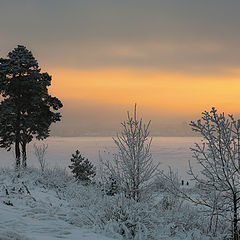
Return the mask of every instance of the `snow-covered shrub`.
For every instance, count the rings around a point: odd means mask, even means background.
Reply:
[[[0,240],[30,240],[32,239],[25,236],[19,234],[14,231],[10,231],[10,230],[8,231],[1,231],[1,233]]]
[[[117,179],[114,178],[114,176],[110,176],[104,185],[104,187],[103,191],[104,191],[106,195],[113,196],[118,193],[119,193],[120,183],[117,182]]]
[[[82,208],[81,213],[82,219],[85,219],[85,224],[95,227],[117,239],[123,239],[146,240],[144,239],[161,240],[171,239],[180,240],[190,240],[194,239],[199,240],[220,240],[227,228],[224,223],[220,226],[221,230],[217,233],[215,237],[207,232],[209,217],[204,215],[199,208],[181,200],[167,195],[156,204],[137,202],[122,195],[109,196],[103,195],[102,198],[99,194],[100,199],[93,204],[86,204],[84,208]],[[168,205],[166,208],[166,201]]]
[[[150,150],[152,138],[149,137],[150,130],[149,129],[151,120],[145,125],[142,120],[137,118],[136,104],[135,106],[133,116],[127,111],[127,120],[121,123],[122,127],[122,131],[119,135],[118,133],[116,138],[113,138],[114,142],[117,147],[117,153],[113,154],[113,159],[109,160],[101,158],[100,159],[105,167],[105,172],[106,172],[120,183],[119,187],[120,191],[124,193],[128,197],[133,199],[139,202],[140,201],[145,200],[151,197],[153,180],[157,173],[158,164],[154,164]]]
[[[47,164],[46,158],[46,154],[48,147],[48,145],[47,144],[43,144],[39,146],[35,144],[33,145],[34,147],[34,153],[40,165],[42,171],[43,173],[45,169]]]
[[[69,167],[77,180],[84,181],[90,181],[96,174],[96,170],[92,163],[86,158],[81,155],[79,151],[80,150],[76,150],[75,154],[72,154],[72,156],[71,160],[72,164]]]
[[[63,169],[59,167],[52,167],[54,168],[49,168],[45,169],[43,176],[44,177],[40,179],[43,180],[45,184],[51,187],[62,187],[60,188],[66,187],[69,183],[74,181],[74,180],[67,171],[66,169]]]
[[[13,209],[10,205],[8,207],[4,202],[10,201],[14,207],[24,207],[24,216],[32,217],[37,219],[54,221],[59,219],[77,227],[89,227],[94,231],[107,235],[115,239],[154,240],[223,240],[227,235],[228,223],[224,222],[219,222],[218,229],[215,236],[207,231],[210,216],[206,215],[199,207],[189,203],[166,193],[160,193],[158,201],[146,202],[136,202],[135,200],[127,198],[122,194],[116,194],[113,196],[109,196],[103,193],[100,187],[96,184],[92,184],[86,185],[77,183],[73,176],[67,174],[66,170],[56,169],[46,169],[43,175],[40,169],[28,168],[17,172],[10,169],[0,169],[0,201],[0,205]],[[195,191],[193,187],[193,196]]]
[[[159,212],[159,221],[158,225],[162,238],[155,238],[160,240],[171,239],[177,240],[181,239],[192,240],[192,239],[199,240],[215,240],[224,239],[228,230],[229,225],[225,222],[219,222],[218,230],[215,234],[208,231],[210,216],[205,214],[202,208],[199,207],[179,198],[174,197],[176,196],[166,194],[160,201],[157,205],[156,211]]]
[[[170,195],[166,195],[161,199],[160,203],[163,210],[171,210],[175,208],[176,206],[176,202],[180,200],[179,199],[175,197],[173,197]]]
[[[154,188],[156,191],[165,192],[173,193],[176,192],[175,188],[179,188],[180,186],[180,180],[177,172],[173,172],[171,168],[169,166],[169,171],[166,173],[165,173],[162,171],[160,171],[158,175],[155,179],[154,184]],[[171,181],[168,180],[171,179]]]
[[[155,232],[157,224],[157,218],[154,210],[150,208],[147,204],[140,203],[126,197],[121,194],[113,196],[107,196],[103,197],[99,207],[99,204],[90,210],[88,213],[88,217],[92,223],[113,236],[120,239],[133,239],[137,240],[144,239],[152,239],[152,233]]]

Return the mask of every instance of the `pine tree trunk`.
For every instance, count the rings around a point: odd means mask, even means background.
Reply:
[[[19,169],[20,167],[20,128],[19,130],[20,126],[20,114],[18,110],[17,114],[16,125],[16,129],[15,138],[16,136],[15,143],[15,149],[16,165],[16,169]]]
[[[25,142],[21,144],[22,146],[22,164],[23,168],[26,168],[27,164],[27,160],[26,147],[26,143]]]
[[[17,118],[16,116],[15,137],[15,148],[16,164],[16,169],[20,168],[20,137],[20,108],[19,104],[20,92],[20,85],[19,80],[18,78],[17,85],[17,98],[15,100],[16,108],[17,112],[16,110]]]
[[[15,152],[16,162],[16,169],[19,169],[20,167],[20,149],[19,144],[20,146],[19,141],[16,136],[15,148]]]

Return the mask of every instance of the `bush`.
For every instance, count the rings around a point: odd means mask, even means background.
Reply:
[[[96,170],[92,163],[86,158],[81,155],[78,149],[75,153],[76,154],[72,154],[72,158],[71,159],[72,165],[69,166],[69,167],[77,180],[84,181],[90,181],[96,174]]]
[[[114,176],[110,176],[104,187],[104,192],[105,190],[106,195],[113,196],[114,196],[114,195],[119,193],[119,184]]]
[[[47,144],[43,144],[40,146],[35,145],[37,144],[32,145],[34,146],[34,153],[40,165],[42,173],[43,173],[45,169],[47,164],[45,156],[48,148],[48,145]]]
[[[110,196],[104,197],[94,206],[88,206],[88,210],[85,213],[85,218],[88,219],[90,224],[101,229],[110,235],[115,239],[131,239],[138,240],[151,239],[155,239],[152,235],[156,232],[158,219],[155,212],[148,205],[143,203],[137,202],[133,199],[127,198],[122,194],[117,194],[114,196]]]

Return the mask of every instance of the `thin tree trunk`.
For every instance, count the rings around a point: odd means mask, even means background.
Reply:
[[[20,123],[20,114],[18,111],[17,115],[16,124],[16,131],[15,138],[16,136],[15,143],[15,150],[16,164],[16,168],[17,170],[20,166],[20,131],[19,127]]]
[[[22,164],[23,168],[26,168],[27,164],[27,160],[26,147],[26,143],[25,142],[21,144],[22,146]]]
[[[238,168],[240,171],[240,135],[238,130],[237,133],[237,145],[238,159]]]
[[[19,80],[18,78],[17,85],[17,98],[15,99],[16,109],[17,110],[16,112],[17,116],[16,116],[15,137],[15,149],[16,165],[16,169],[19,169],[20,167],[20,154],[21,156],[20,149],[20,108],[19,104],[20,92],[20,85]]]
[[[238,221],[237,206],[237,198],[236,194],[233,194],[233,203],[234,207],[233,205],[234,209],[233,208],[234,212],[233,225],[233,239],[235,240],[239,240],[238,226],[237,225]]]
[[[16,135],[15,150],[16,164],[16,169],[19,169],[20,167],[20,149],[19,144],[20,146],[19,141],[19,140]]]

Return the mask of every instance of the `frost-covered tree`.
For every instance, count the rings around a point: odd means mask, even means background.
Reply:
[[[171,172],[168,178],[170,181],[170,186],[165,185],[176,194],[197,204],[204,206],[203,210],[208,213],[210,218],[209,229],[215,232],[217,230],[220,219],[229,220],[232,226],[232,239],[237,240],[239,239],[239,230],[238,226],[240,201],[240,120],[235,120],[232,115],[218,114],[216,109],[212,108],[210,112],[206,111],[202,113],[202,118],[197,121],[192,121],[190,124],[192,130],[200,134],[203,138],[201,143],[196,143],[194,147],[191,148],[195,162],[200,166],[200,171],[196,172],[190,163],[190,169],[189,173],[195,181],[198,190],[196,192],[197,196],[193,197],[183,191],[175,184]]]
[[[62,107],[61,101],[55,97],[50,96],[48,93],[48,88],[51,84],[51,76],[47,73],[42,73],[37,61],[29,50],[28,50],[23,46],[19,45],[14,50],[8,53],[8,58],[0,58],[0,93],[3,99],[0,104],[0,146],[9,150],[10,150],[13,144],[15,144],[16,167],[20,166],[21,155],[20,146],[22,150],[22,165],[26,167],[26,147],[27,143],[31,142],[34,136],[38,139],[44,139],[49,136],[49,128],[52,122],[60,121],[61,116],[59,112],[55,112]]]
[[[72,164],[69,167],[77,180],[84,181],[89,181],[96,175],[96,171],[94,166],[93,165],[88,159],[84,157],[80,154],[79,150],[76,150],[75,154],[72,154],[72,156],[71,160]]]
[[[232,114],[226,117],[224,113],[218,114],[216,109],[213,107],[210,113],[206,111],[201,114],[203,114],[202,119],[195,122],[191,122],[190,125],[194,131],[200,133],[204,140],[202,144],[195,144],[195,147],[191,148],[194,157],[198,164],[202,167],[201,176],[195,174],[190,164],[190,175],[198,182],[203,194],[199,197],[201,201],[209,202],[209,203],[216,216],[218,214],[226,215],[227,212],[230,214],[226,216],[232,221],[233,229],[233,240],[239,240],[239,230],[238,228],[239,214],[238,214],[240,195],[240,120],[235,120]],[[212,195],[212,199],[208,197]],[[214,199],[218,201],[211,201]]]
[[[116,138],[113,138],[114,142],[118,148],[118,152],[114,155],[113,161],[105,161],[105,165],[113,178],[120,184],[119,188],[124,192],[126,196],[135,200],[140,201],[145,198],[151,187],[152,181],[156,173],[158,165],[154,165],[150,149],[152,138],[149,138],[149,131],[150,121],[146,124],[143,123],[142,119],[139,120],[137,117],[136,105],[135,104],[134,113],[132,117],[128,111],[127,114],[127,120],[122,123],[122,131],[119,135],[118,133]]]

